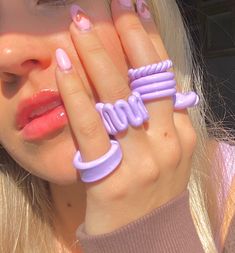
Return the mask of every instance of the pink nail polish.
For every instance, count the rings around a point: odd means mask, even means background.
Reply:
[[[68,71],[72,69],[72,64],[67,54],[63,49],[59,48],[56,51],[56,57],[57,63],[61,71]]]
[[[151,14],[149,8],[147,4],[144,0],[136,0],[136,2],[137,10],[140,16],[145,19],[149,19],[151,18]]]
[[[119,0],[120,4],[125,7],[127,8],[131,8],[132,6],[132,0]]]
[[[70,10],[71,16],[77,28],[82,31],[89,31],[91,28],[91,23],[84,10],[77,5],[73,4]]]

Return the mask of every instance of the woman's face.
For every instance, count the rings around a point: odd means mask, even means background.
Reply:
[[[39,114],[45,111],[45,105],[41,106],[37,104],[33,112],[27,112],[27,123],[30,117],[35,118],[30,120],[31,127],[27,134],[22,129],[18,127],[19,122],[16,120],[23,118],[21,109],[25,106],[31,105],[27,103],[22,106],[22,101],[26,100],[32,102],[31,98],[37,94],[46,94],[48,90],[50,95],[54,92],[58,92],[54,72],[57,64],[55,58],[55,50],[58,48],[64,48],[69,55],[73,63],[84,79],[84,71],[74,48],[69,32],[69,26],[71,22],[70,13],[70,8],[71,4],[76,2],[85,10],[95,25],[99,36],[114,62],[121,71],[126,71],[125,57],[122,51],[121,46],[112,24],[112,20],[109,12],[105,0],[83,0],[79,1],[63,0],[0,0],[0,105],[0,142],[12,157],[24,168],[31,173],[51,182],[58,184],[70,184],[77,181],[77,174],[72,164],[72,161],[77,148],[76,143],[69,126],[63,113],[60,114],[64,120],[55,126],[40,130],[42,126],[43,122],[47,122],[48,118],[42,118],[35,116],[36,110]],[[84,82],[88,91],[92,92],[91,86]],[[38,120],[36,125],[32,125],[33,120]],[[42,100],[46,97],[41,96]]]

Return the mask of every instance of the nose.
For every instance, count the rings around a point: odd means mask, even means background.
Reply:
[[[11,74],[16,75],[21,77],[22,76],[27,75],[28,72],[35,68],[46,69],[51,63],[51,54],[49,49],[43,38],[30,36],[25,34],[11,35],[0,35],[0,74]]]

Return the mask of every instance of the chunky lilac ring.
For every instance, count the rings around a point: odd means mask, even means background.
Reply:
[[[145,66],[135,69],[130,69],[128,70],[128,74],[130,81],[132,81],[138,79],[142,77],[151,75],[164,72],[171,68],[173,65],[172,61],[170,60],[166,60],[158,63]]]
[[[142,86],[145,86],[154,83],[158,83],[167,81],[171,81],[174,80],[175,76],[176,75],[172,72],[165,72],[163,73],[159,73],[143,77],[142,77],[131,82],[130,86],[132,90]]]
[[[171,81],[166,81],[162,82],[149,84],[144,86],[141,86],[137,88],[133,89],[133,91],[137,92],[142,96],[144,94],[155,92],[171,89],[176,87],[176,81],[174,80],[169,80]]]
[[[128,98],[128,102],[124,100],[119,100],[113,105],[109,103],[104,104],[102,103],[97,103],[96,106],[97,111],[99,112],[102,118],[107,131],[111,135],[115,135],[120,132],[125,131],[128,127],[130,125],[134,127],[138,127],[150,118],[149,117],[148,112],[143,102],[139,93],[134,91],[131,96]]]
[[[171,97],[175,95],[176,93],[176,89],[174,88],[170,88],[172,89],[169,89],[158,91],[153,92],[144,94],[141,95],[141,99],[145,102],[150,101],[156,99],[158,99],[166,97]]]
[[[111,140],[111,147],[109,151],[104,155],[97,159],[93,161],[87,162],[82,162],[80,150],[76,152],[73,162],[75,168],[80,172],[81,180],[84,182],[94,182],[99,180],[105,177],[113,172],[118,166],[122,160],[123,155],[122,152],[120,145],[117,141],[113,140]]]
[[[187,93],[177,93],[175,94],[173,100],[174,98],[174,107],[176,110],[180,110],[185,109],[189,107],[193,107],[197,105],[199,102],[199,96],[194,92],[189,92]]]

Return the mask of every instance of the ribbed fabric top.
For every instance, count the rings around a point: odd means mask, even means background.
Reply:
[[[142,217],[112,232],[100,235],[88,235],[84,230],[84,224],[81,224],[77,230],[77,236],[84,253],[162,253],[199,253],[204,252],[193,222],[189,205],[189,194],[188,189],[179,196],[162,206],[156,209]]]

